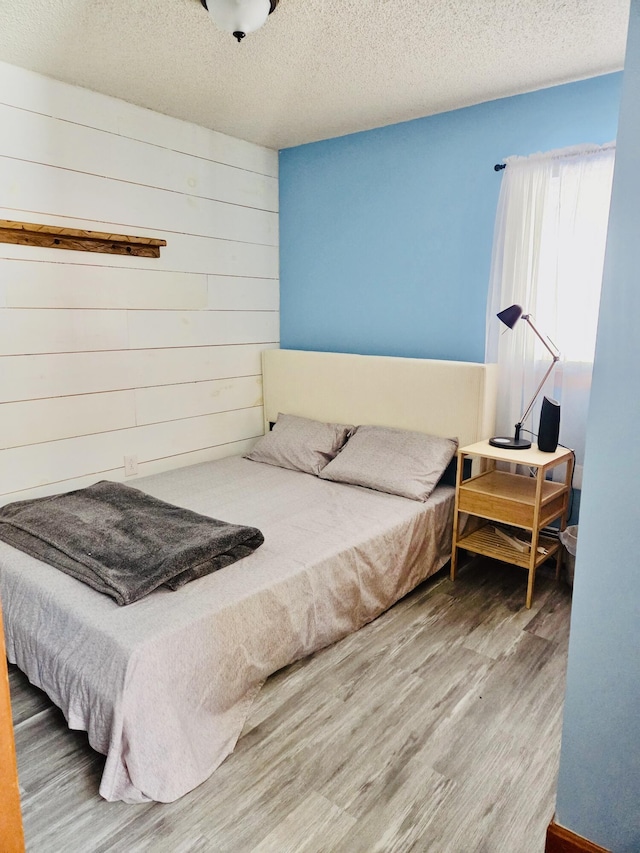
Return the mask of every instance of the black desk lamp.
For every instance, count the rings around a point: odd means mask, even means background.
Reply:
[[[542,343],[552,356],[552,362],[535,392],[530,402],[515,427],[514,438],[497,436],[489,440],[490,445],[506,449],[517,450],[523,450],[531,447],[531,441],[521,438],[520,434],[523,422],[530,412],[546,380],[560,357],[560,352],[550,339],[542,335],[535,325],[530,314],[523,314],[521,306],[515,304],[498,313],[497,317],[511,330],[520,317],[527,322]]]

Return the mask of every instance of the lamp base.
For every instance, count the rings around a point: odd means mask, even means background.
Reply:
[[[510,437],[503,437],[497,436],[489,439],[489,444],[496,447],[509,450],[522,450],[531,448],[532,442],[525,439]]]

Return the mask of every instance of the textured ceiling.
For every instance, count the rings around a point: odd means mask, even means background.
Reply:
[[[630,0],[282,0],[263,28],[240,43],[217,29],[198,0],[0,0],[0,59],[72,83],[275,149],[376,127],[620,69],[623,63]]]

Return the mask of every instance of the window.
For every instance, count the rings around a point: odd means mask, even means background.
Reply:
[[[494,315],[504,307],[516,303],[533,316],[539,329],[550,337],[563,356],[542,392],[561,403],[560,443],[575,449],[578,463],[576,485],[580,486],[588,403],[595,344],[615,152],[614,144],[598,147],[588,147],[506,159],[497,214],[488,307],[486,361],[498,361],[500,372],[498,431],[509,435],[549,364],[548,353],[525,324],[517,324],[513,330],[505,330]],[[524,427],[536,433],[542,395]]]

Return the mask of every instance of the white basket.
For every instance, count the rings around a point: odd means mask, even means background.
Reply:
[[[565,549],[565,574],[567,582],[571,587],[573,586],[575,567],[575,559],[577,547],[578,525],[571,525],[559,533],[559,538]]]

